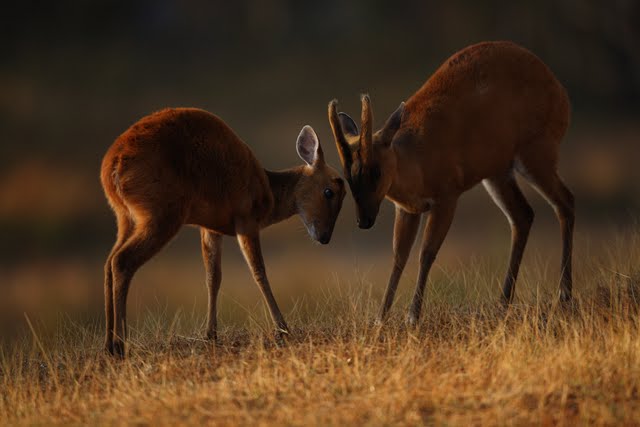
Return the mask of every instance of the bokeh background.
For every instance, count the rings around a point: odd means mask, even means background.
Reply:
[[[102,316],[102,263],[115,238],[115,223],[102,194],[98,177],[101,158],[114,139],[141,116],[168,106],[198,106],[219,115],[251,146],[267,168],[280,169],[299,163],[293,144],[301,126],[311,124],[321,138],[328,161],[339,166],[326,116],[326,104],[337,97],[344,111],[359,117],[359,93],[370,92],[377,124],[421,86],[440,63],[457,50],[483,40],[510,39],[541,56],[567,88],[572,102],[572,125],[561,151],[561,173],[577,198],[577,246],[604,252],[614,236],[636,231],[640,208],[640,2],[629,0],[567,0],[510,2],[461,0],[443,2],[421,1],[345,1],[302,2],[291,0],[217,1],[149,1],[13,2],[4,4],[0,19],[0,236],[0,335],[6,341],[21,335],[25,326],[24,313],[41,325],[54,324],[62,317],[98,323]],[[376,227],[368,232],[356,229],[352,201],[348,195],[331,246],[313,245],[295,217],[264,232],[265,257],[274,290],[285,312],[315,292],[334,286],[370,286],[376,299],[385,285],[390,263],[393,208],[386,202]],[[197,230],[186,228],[172,244],[145,266],[135,278],[128,308],[134,319],[146,310],[192,310],[197,316],[204,315],[205,296]],[[484,263],[495,274],[495,297],[510,243],[507,222],[480,187],[465,195],[438,262],[442,266],[465,267],[470,261]],[[249,312],[264,314],[258,292],[244,266],[234,240],[227,237],[223,259],[222,324],[247,321]],[[552,211],[538,195],[526,189],[537,215],[525,259],[525,268],[549,268],[556,278],[560,238]],[[400,290],[409,293],[417,270],[414,253]]]

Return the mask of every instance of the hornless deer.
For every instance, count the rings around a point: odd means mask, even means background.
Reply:
[[[337,100],[329,104],[328,113],[344,172],[357,206],[357,221],[360,228],[367,229],[373,226],[382,200],[386,197],[395,204],[396,211],[393,242],[394,264],[378,319],[380,323],[387,314],[416,235],[422,213],[428,212],[421,249],[419,275],[408,317],[410,325],[418,324],[427,276],[450,226],[459,196],[480,181],[510,222],[512,238],[509,265],[503,285],[502,298],[505,305],[512,301],[516,279],[534,214],[518,186],[514,174],[515,170],[552,204],[560,223],[563,243],[561,270],[560,299],[565,302],[571,300],[572,280],[571,265],[574,216],[574,198],[557,174],[558,149],[569,123],[570,108],[567,93],[546,65],[532,53],[510,42],[485,42],[468,47],[451,56],[406,103],[402,103],[379,131],[373,132],[373,120],[369,96],[362,96],[361,133],[350,116],[336,111]]]
[[[105,276],[106,351],[124,357],[124,340],[126,336],[126,299],[132,277],[138,268],[154,255],[186,224],[200,226],[202,247],[208,291],[208,309],[207,338],[217,339],[216,301],[221,282],[221,247],[223,234],[236,236],[247,263],[262,293],[277,329],[278,336],[288,333],[288,328],[271,291],[262,256],[259,237],[260,229],[298,213],[311,237],[323,244],[329,243],[345,193],[344,184],[337,171],[325,163],[322,150],[316,134],[310,126],[304,126],[297,139],[297,152],[306,165],[276,172],[263,169],[249,147],[217,116],[199,109],[182,108],[163,110],[145,117],[133,125],[115,141],[104,157],[101,169],[101,181],[108,200],[116,215],[118,228],[117,240],[106,261]]]

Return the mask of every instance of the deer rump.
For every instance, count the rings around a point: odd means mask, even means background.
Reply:
[[[126,206],[133,218],[144,219],[146,212],[170,211],[187,224],[197,224],[228,235],[236,235],[234,220],[245,217],[262,218],[272,209],[272,201],[266,174],[250,148],[218,117],[203,110],[183,108],[162,110],[140,120],[119,137],[109,150],[104,159],[101,178],[109,202],[114,208]]]

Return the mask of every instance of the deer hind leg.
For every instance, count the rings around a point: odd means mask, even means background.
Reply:
[[[553,208],[559,221],[563,243],[562,248],[560,294],[560,301],[569,302],[572,297],[572,259],[573,233],[575,218],[575,207],[574,196],[562,181],[556,170],[556,161],[550,162],[540,161],[539,157],[528,158],[527,156],[522,155],[516,164],[516,168],[522,175],[549,203]]]
[[[502,297],[502,302],[506,305],[510,304],[513,299],[515,286],[521,262],[534,216],[533,210],[522,193],[516,181],[512,171],[504,175],[483,180],[483,185],[496,204],[504,213],[511,226],[511,247],[508,268],[503,284]]]
[[[126,314],[126,301],[132,277],[139,268],[162,248],[177,232],[181,225],[180,220],[176,221],[175,216],[163,221],[151,220],[137,222],[132,236],[120,247],[112,257],[113,291],[113,301],[114,311],[113,322],[114,326],[113,347],[113,353],[123,358],[125,354],[124,341],[127,335]]]
[[[113,294],[113,286],[112,259],[114,255],[122,246],[133,233],[134,224],[128,213],[116,211],[117,223],[118,228],[116,241],[106,261],[104,269],[105,274],[104,287],[105,309],[106,330],[105,339],[105,349],[108,353],[113,354],[114,317]]]
[[[217,341],[217,298],[221,283],[221,267],[222,235],[206,229],[201,228],[201,244],[206,276],[206,283],[208,291],[208,311],[206,335],[207,339]]]
[[[382,323],[386,317],[390,309],[393,302],[396,290],[412,248],[417,232],[420,220],[421,214],[412,214],[405,211],[399,207],[396,207],[393,241],[393,269],[387,287],[381,308],[377,318],[377,323]]]

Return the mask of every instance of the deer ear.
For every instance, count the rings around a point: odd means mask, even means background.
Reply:
[[[385,145],[390,145],[396,133],[400,127],[403,115],[405,104],[403,101],[396,110],[387,120],[382,130],[382,140]]]
[[[311,126],[307,125],[302,128],[302,129],[297,139],[296,147],[299,157],[309,165],[314,166],[324,161],[323,153],[317,135]]]
[[[338,116],[343,132],[348,136],[359,136],[359,131],[357,126],[353,119],[346,113],[340,112]]]

